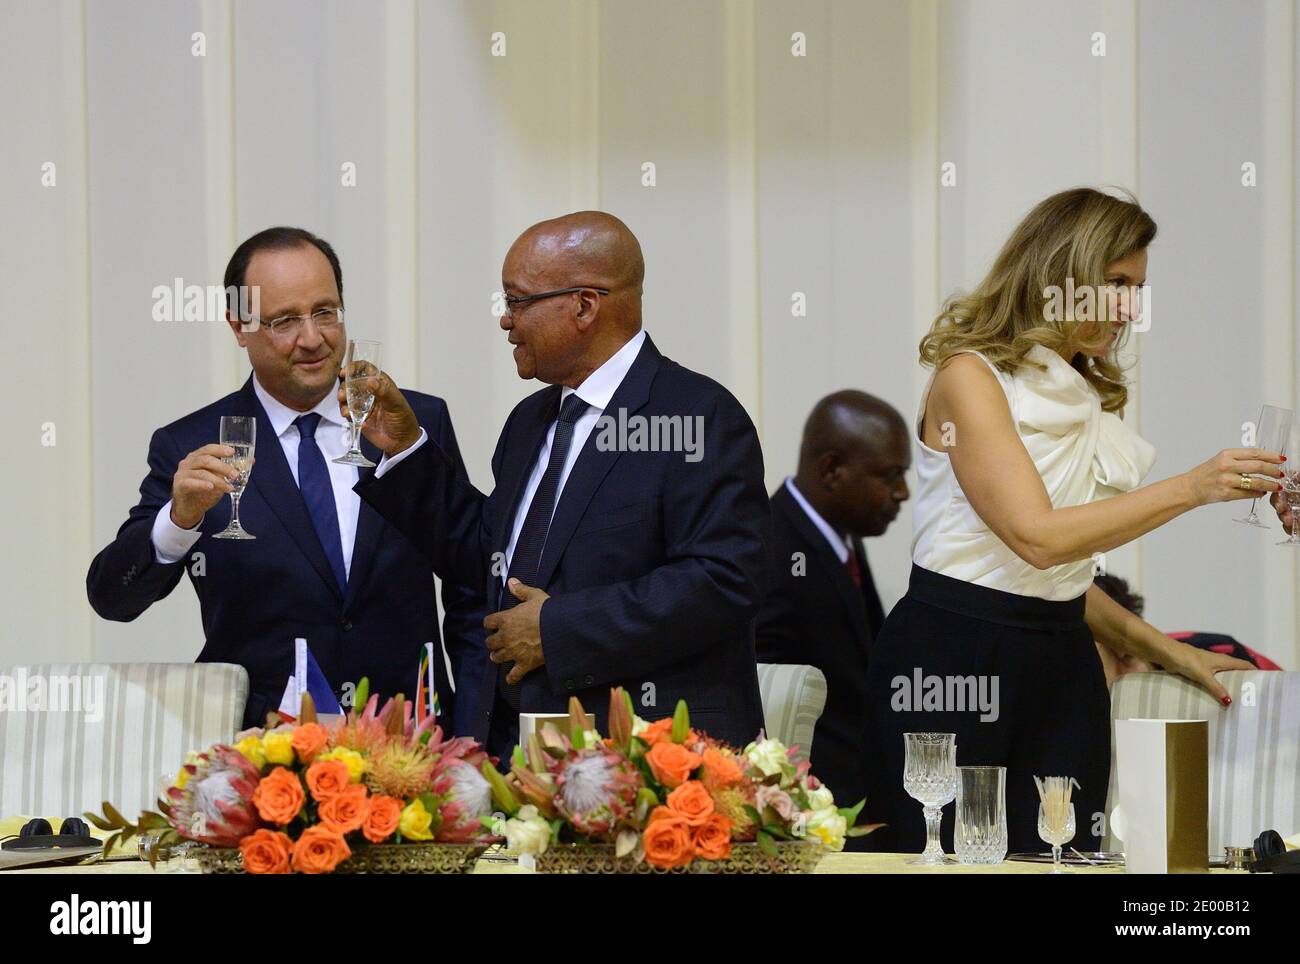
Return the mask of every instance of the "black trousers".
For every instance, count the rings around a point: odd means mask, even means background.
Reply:
[[[872,720],[867,811],[889,824],[867,838],[876,851],[919,852],[926,842],[922,806],[903,790],[904,732],[955,732],[957,764],[1007,766],[1006,799],[1009,852],[1048,850],[1037,834],[1038,796],[1033,776],[1074,776],[1082,786],[1074,792],[1077,833],[1070,845],[1082,851],[1099,850],[1110,765],[1109,695],[1092,635],[1083,619],[1085,599],[1050,601],[982,587],[913,566],[907,595],[893,608],[873,645],[867,679]],[[940,834],[946,851],[952,852],[954,805],[944,807]]]

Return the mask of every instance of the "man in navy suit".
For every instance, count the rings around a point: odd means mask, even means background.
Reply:
[[[827,701],[815,728],[811,756],[812,772],[830,788],[840,806],[852,806],[866,794],[867,768],[878,764],[868,748],[867,668],[871,643],[885,619],[862,540],[883,534],[909,496],[905,475],[911,463],[909,433],[903,418],[888,404],[864,392],[847,390],[828,395],[815,405],[805,424],[795,476],[786,480],[771,497],[774,527],[770,587],[756,623],[758,659],[765,663],[809,664],[822,670],[827,682]],[[867,800],[866,814],[870,816],[873,801]]]
[[[754,652],[753,619],[763,593],[769,518],[758,435],[743,408],[721,385],[662,356],[642,329],[641,300],[644,265],[638,241],[620,220],[602,212],[580,212],[533,226],[512,245],[502,268],[506,310],[502,320],[520,377],[549,384],[514,407],[501,432],[492,462],[496,487],[485,496],[456,471],[458,460],[419,420],[386,375],[376,379],[376,403],[364,432],[386,455],[374,476],[356,486],[363,499],[424,550],[442,578],[478,579],[488,595],[487,643],[496,672],[484,682],[477,733],[497,755],[506,755],[518,736],[518,712],[564,712],[571,695],[603,718],[612,686],[625,686],[639,715],[650,720],[672,714],[679,697],[689,701],[693,726],[743,746],[763,726]]]
[[[188,574],[200,601],[205,643],[198,659],[245,665],[252,681],[243,723],[259,726],[278,705],[294,665],[294,639],[302,636],[337,694],[367,675],[379,694],[413,693],[424,642],[435,643],[435,681],[447,729],[455,729],[457,708],[445,669],[430,565],[410,542],[356,496],[353,486],[374,471],[332,462],[347,450],[343,419],[334,395],[347,338],[343,322],[342,277],[338,259],[330,244],[301,229],[279,227],[252,236],[235,251],[226,270],[227,319],[241,348],[246,348],[253,372],[241,389],[153,433],[140,499],[113,540],[92,562],[87,578],[88,599],[100,617],[132,621]],[[446,648],[461,688],[471,696],[459,710],[472,716],[472,700],[488,669],[481,625],[483,604],[480,592],[446,581],[443,585]],[[213,539],[229,523],[232,468],[221,460],[235,450],[217,443],[221,416],[254,416],[257,428],[255,463],[240,504],[241,523],[256,541]],[[442,399],[410,391],[401,393],[418,423],[448,456],[454,474],[464,475],[447,408]],[[257,317],[238,310],[233,292],[254,290],[260,293]],[[365,441],[362,450],[375,462],[381,453]]]

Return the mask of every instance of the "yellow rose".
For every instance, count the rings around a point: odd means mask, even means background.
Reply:
[[[294,751],[292,745],[292,733],[288,731],[266,733],[261,740],[265,758],[268,762],[278,765],[289,766],[294,763]]]
[[[179,771],[174,784],[177,789],[183,789],[188,781],[189,777],[189,772],[183,768]]]
[[[365,760],[361,753],[347,748],[339,747],[317,757],[317,759],[336,759],[342,761],[348,769],[350,783],[359,783],[365,771]]]
[[[256,736],[248,736],[236,743],[234,748],[248,759],[259,771],[266,765],[266,756],[260,739]]]
[[[414,840],[430,840],[434,837],[430,831],[433,816],[425,808],[420,800],[416,799],[404,808],[400,815],[398,829],[403,838]]]

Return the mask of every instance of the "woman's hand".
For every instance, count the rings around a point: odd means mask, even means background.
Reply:
[[[1190,487],[1196,504],[1200,505],[1246,498],[1267,497],[1281,488],[1280,483],[1271,480],[1283,477],[1278,466],[1286,459],[1282,455],[1256,448],[1225,449],[1206,462],[1186,472],[1183,477]],[[1243,476],[1248,476],[1249,487],[1243,487]],[[1267,475],[1267,479],[1249,478],[1254,475]]]
[[[1224,706],[1231,705],[1231,700],[1226,690],[1219,682],[1215,674],[1219,672],[1237,670],[1253,671],[1257,668],[1250,662],[1199,648],[1186,643],[1176,643],[1169,658],[1163,661],[1165,669],[1187,678],[1207,690]]]

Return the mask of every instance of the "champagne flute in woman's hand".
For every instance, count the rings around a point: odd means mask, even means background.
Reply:
[[[1257,426],[1255,443],[1258,448],[1291,456],[1294,454],[1283,450],[1293,422],[1293,410],[1268,405],[1264,405]],[[1256,511],[1258,496],[1252,502],[1250,512],[1246,517],[1234,519],[1233,521],[1262,528],[1269,528],[1266,524],[1260,521]]]
[[[1288,507],[1291,520],[1289,537],[1278,545],[1300,547],[1300,426],[1293,420],[1281,452],[1288,458],[1281,466],[1283,476],[1281,480],[1282,489],[1281,493]]]

